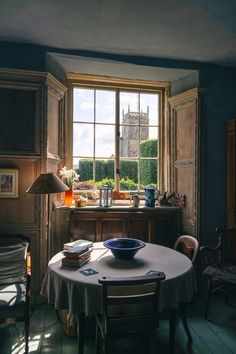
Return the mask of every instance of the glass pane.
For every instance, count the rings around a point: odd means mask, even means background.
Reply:
[[[135,124],[139,124],[139,94],[137,93],[121,92],[120,95],[120,123]]]
[[[121,127],[120,148],[120,156],[125,157],[138,157],[139,155],[139,127],[137,126],[130,126],[122,125]]]
[[[93,146],[94,144],[94,130],[93,132],[94,127],[93,124],[74,123],[73,126],[73,155],[76,156],[88,156],[92,157],[94,148]]]
[[[141,142],[140,147],[140,156],[143,157],[156,157],[158,154],[158,144],[157,139],[148,139],[150,140],[143,141]]]
[[[142,189],[146,186],[150,184],[152,184],[156,185],[157,183],[157,159],[144,159],[140,160],[140,189]]]
[[[79,164],[79,171],[78,171],[80,176],[79,178],[79,182],[83,182],[85,181],[89,183],[92,179],[93,181],[93,159],[91,158],[80,158],[79,160],[78,158]],[[85,187],[84,189],[86,189]]]
[[[96,163],[95,174],[95,178],[96,182],[103,181],[104,183],[102,184],[101,182],[101,186],[105,184],[106,184],[109,186],[114,186],[114,160],[112,159],[106,159],[98,160],[97,158]]]
[[[96,122],[103,123],[115,123],[115,92],[111,91],[105,91],[97,90],[96,93]]]
[[[154,127],[149,127],[149,139],[158,139],[159,137],[159,129]]]
[[[129,160],[121,159],[120,162],[120,190],[124,191],[125,190],[138,190],[138,160]]]
[[[95,155],[97,157],[114,157],[115,155],[115,126],[113,125],[96,125],[96,129],[95,127],[96,132]]]
[[[140,130],[140,136],[141,140],[140,147],[140,156],[143,157],[154,157],[158,156],[158,141],[157,137],[158,129],[153,127],[141,127]]]
[[[75,169],[75,170],[79,168],[79,158],[73,158],[73,169]]]
[[[149,125],[158,125],[159,123],[158,124],[159,118],[158,120],[159,106],[159,95],[155,94],[140,94],[140,112],[144,115],[148,115],[149,123]],[[141,120],[139,124],[143,124]]]
[[[84,89],[74,88],[73,91],[73,120],[79,122],[94,122],[94,90],[92,89]]]

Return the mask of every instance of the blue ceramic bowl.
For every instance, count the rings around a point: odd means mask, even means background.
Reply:
[[[105,247],[111,250],[112,253],[116,258],[128,260],[133,259],[134,255],[142,248],[146,245],[143,241],[137,239],[129,238],[117,238],[113,239],[105,240],[104,245]]]

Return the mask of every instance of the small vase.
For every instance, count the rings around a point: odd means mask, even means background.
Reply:
[[[73,197],[73,190],[71,189],[67,190],[69,191],[65,191],[65,203],[64,201],[65,206],[70,207],[72,205]]]
[[[156,189],[152,188],[145,188],[144,190],[146,195],[145,204],[146,207],[155,207],[155,199],[156,201],[155,193]]]

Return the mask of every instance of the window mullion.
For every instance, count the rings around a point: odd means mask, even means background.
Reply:
[[[94,113],[93,130],[94,134],[93,149],[93,179],[95,183],[96,180],[96,165],[95,150],[96,134],[96,91],[94,88]]]
[[[140,92],[138,95],[138,109],[139,115],[138,126],[139,136],[138,153],[138,191],[140,191],[140,141],[141,133],[140,116]]]
[[[118,191],[119,191],[120,187],[120,127],[119,123],[120,113],[120,94],[119,90],[116,90],[116,98],[115,102],[116,106],[115,115],[115,140],[115,165],[114,163],[115,169],[114,173],[115,177],[115,190]]]

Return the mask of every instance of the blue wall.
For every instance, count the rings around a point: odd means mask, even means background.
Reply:
[[[0,67],[5,68],[23,69],[41,71],[46,71],[46,56],[47,52],[52,52],[71,55],[78,55],[93,58],[113,60],[141,65],[171,68],[199,70],[199,86],[207,89],[205,103],[205,111],[202,117],[203,121],[202,130],[202,144],[204,163],[202,170],[202,174],[203,192],[201,197],[202,205],[202,221],[203,231],[201,237],[201,242],[214,241],[214,228],[218,225],[225,225],[226,219],[226,179],[227,175],[226,136],[226,120],[236,117],[236,68],[229,68],[193,62],[179,61],[164,59],[114,55],[89,51],[70,51],[25,44],[1,42],[0,45]]]

